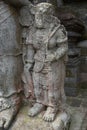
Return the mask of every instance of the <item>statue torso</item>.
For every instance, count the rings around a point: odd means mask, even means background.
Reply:
[[[33,47],[35,50],[34,61],[35,59],[34,71],[38,72],[42,70],[43,69],[45,64],[44,63],[46,58],[47,52],[47,51],[51,51],[51,52],[55,50],[56,48],[56,35],[54,34],[50,39],[51,33],[54,31],[50,29],[50,28],[48,29],[36,29],[31,31],[29,37],[28,38],[28,42],[33,45]]]
[[[50,36],[52,32],[51,33],[50,29],[37,29],[33,35],[32,40],[33,46],[36,50],[40,49],[38,50],[44,50],[46,48],[46,44],[48,44],[48,48],[51,49],[53,49],[56,45],[56,40],[54,35],[51,39]]]

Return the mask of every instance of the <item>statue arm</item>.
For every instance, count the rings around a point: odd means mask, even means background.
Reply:
[[[68,50],[68,45],[67,32],[66,32],[64,27],[62,26],[60,27],[62,27],[59,31],[58,29],[57,38],[57,49],[54,53],[56,61],[57,60],[64,56],[67,52]]]
[[[31,69],[34,63],[34,50],[32,45],[23,45],[26,47],[23,47],[23,56],[24,68],[25,72],[26,70],[29,71]]]
[[[24,50],[23,54],[24,68],[22,76],[22,81],[24,82],[25,94],[25,95],[27,98],[32,97],[33,98],[34,97],[34,93],[33,89],[34,89],[32,77],[32,73],[31,75],[32,72],[30,70],[32,69],[34,62],[34,50],[32,45],[23,45],[26,46],[22,48],[24,49],[23,52]]]
[[[61,45],[55,50],[57,51],[50,53],[52,52],[48,52],[47,59],[46,57],[46,62],[50,62],[57,61],[64,56],[66,56],[68,49],[68,47],[67,42],[65,42],[61,43]],[[66,60],[67,62],[67,59]]]
[[[68,46],[66,41],[65,43],[61,43],[60,47],[58,47],[58,48],[54,54],[55,56],[56,61],[57,60],[61,58],[67,53],[68,49]]]
[[[65,56],[68,50],[68,45],[67,38],[67,34],[64,27],[62,26],[60,26],[60,29],[59,27],[55,35],[56,41],[56,51],[52,52],[48,51],[47,58],[46,57],[46,62],[50,61],[51,62],[56,61],[54,60],[58,60],[64,56]]]

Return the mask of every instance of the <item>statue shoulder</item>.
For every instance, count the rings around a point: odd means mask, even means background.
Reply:
[[[68,39],[67,32],[64,26],[60,24],[56,34],[58,44],[59,43],[66,42]]]
[[[53,34],[55,34],[55,35],[58,40],[58,41],[67,39],[67,32],[64,26],[63,26],[58,18],[54,16],[51,16],[51,19],[54,27],[53,30]]]

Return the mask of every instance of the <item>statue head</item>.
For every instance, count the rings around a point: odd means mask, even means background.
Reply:
[[[31,11],[35,16],[35,24],[37,28],[44,28],[44,26],[46,23],[45,24],[46,21],[44,20],[49,19],[49,17],[53,14],[54,10],[54,9],[53,5],[49,3],[43,2],[44,3],[40,3],[35,6],[34,5]]]
[[[35,21],[36,27],[41,28],[43,28],[46,23],[45,24],[46,21],[45,20],[50,17],[51,14],[52,16],[53,12],[53,5],[49,3],[39,3],[38,5],[37,3],[35,17]]]
[[[49,3],[43,2],[44,3],[40,3],[36,5],[36,12],[44,14],[51,14],[53,11],[53,5]]]

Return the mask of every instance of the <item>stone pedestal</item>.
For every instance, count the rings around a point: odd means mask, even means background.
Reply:
[[[24,106],[20,111],[18,114],[17,118],[16,119],[13,123],[13,126],[8,130],[54,130],[53,127],[54,124],[52,123],[48,123],[44,121],[43,121],[42,117],[43,113],[42,113],[39,115],[33,118],[28,117],[27,114],[29,108],[28,106]],[[83,130],[83,129],[81,129],[82,123],[85,116],[85,112],[80,110],[78,109],[80,108],[76,108],[70,107],[69,110],[70,108],[70,112],[72,116],[71,117],[71,122],[66,125],[69,126],[65,128],[67,129],[64,129],[64,127],[61,129],[60,129],[55,126],[55,130],[79,130]],[[56,119],[57,123],[56,123],[58,127],[58,122]],[[87,130],[85,128],[84,130]]]
[[[58,114],[54,122],[45,122],[42,118],[42,117],[44,113],[45,112],[43,112],[37,116],[33,117],[29,117],[28,114],[29,107],[27,106],[26,106],[22,108],[18,115],[16,119],[13,123],[13,126],[8,130],[68,130],[68,127],[65,127],[68,125],[68,121],[69,117],[68,119],[67,114],[63,114],[63,116],[61,116],[61,120],[63,118],[62,122],[60,119],[60,114]]]

